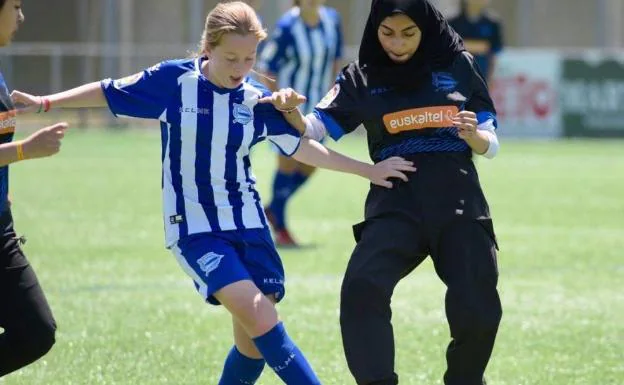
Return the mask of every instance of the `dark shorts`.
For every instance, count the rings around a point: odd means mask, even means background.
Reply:
[[[10,338],[18,340],[26,338],[26,335],[36,339],[41,330],[56,330],[56,324],[45,296],[32,267],[26,258],[20,246],[20,241],[13,228],[12,216],[9,210],[5,210],[0,216],[0,325],[5,331],[5,338]],[[7,353],[11,356],[6,358],[0,348],[0,375],[6,371],[15,370],[23,365],[19,352]]]
[[[193,280],[200,295],[211,304],[219,305],[213,294],[227,285],[244,280],[251,280],[266,295],[274,295],[278,302],[283,299],[285,292],[284,282],[285,278],[283,266],[268,229],[262,228],[236,231],[230,231],[196,234],[180,240],[171,249],[182,268]]]

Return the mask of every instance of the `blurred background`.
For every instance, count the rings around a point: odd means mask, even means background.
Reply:
[[[621,63],[624,40],[624,2],[616,0],[574,1],[566,0],[493,0],[490,5],[502,22],[505,48],[502,53],[491,85],[501,121],[501,135],[526,137],[591,136],[624,136],[624,128],[619,117],[624,108],[624,68]],[[27,20],[19,32],[15,44],[0,51],[3,72],[10,87],[41,94],[62,90],[85,82],[107,77],[118,77],[135,72],[165,58],[183,57],[196,48],[203,26],[205,15],[218,1],[210,0],[56,0],[53,7],[42,1],[25,1],[23,5]],[[369,9],[369,1],[355,0],[328,0],[327,5],[336,8],[342,16],[347,60],[354,59]],[[270,31],[278,17],[292,5],[292,0],[265,0],[257,2],[264,23]],[[450,17],[458,12],[459,0],[433,0]],[[89,125],[89,113],[82,111],[80,115],[80,127]]]

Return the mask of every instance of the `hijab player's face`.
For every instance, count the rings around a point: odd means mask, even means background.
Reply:
[[[208,76],[209,80],[219,87],[226,88],[235,88],[239,86],[252,69],[255,63],[256,53],[259,40],[255,35],[251,34],[243,35],[235,33],[226,33],[222,37],[218,45],[208,50],[209,64],[209,72]]]
[[[0,46],[5,46],[9,44],[18,28],[19,24],[24,21],[24,16],[21,7],[22,0],[6,0],[4,5],[0,11]]]
[[[409,60],[415,53],[420,45],[422,37],[422,31],[410,17],[404,14],[400,13],[385,18],[381,23],[378,29],[378,37],[382,47],[391,60],[397,63],[403,63]]]

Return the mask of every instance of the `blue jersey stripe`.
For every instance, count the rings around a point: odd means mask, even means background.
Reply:
[[[185,205],[182,185],[181,164],[181,150],[182,146],[181,137],[181,127],[178,125],[172,125],[170,128],[169,143],[169,159],[172,184],[176,197],[176,213],[182,216],[185,212]],[[188,227],[186,221],[182,221],[179,224],[179,237],[182,238],[188,236]]]
[[[214,131],[212,114],[198,114],[197,120],[196,161],[195,159],[196,177],[199,201],[202,206],[206,216],[213,231],[220,231],[221,229],[218,218],[217,209],[214,205],[214,191],[212,187],[212,177],[210,168],[213,134]],[[214,96],[212,91],[199,85],[197,104],[198,108],[213,110],[213,104]]]
[[[250,147],[252,147],[256,144],[264,140],[266,138],[263,136],[264,128],[264,123],[259,113],[254,113],[254,117],[253,124],[254,130],[252,142],[250,143]]]

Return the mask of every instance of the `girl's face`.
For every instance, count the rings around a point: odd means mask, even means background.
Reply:
[[[422,37],[422,31],[411,18],[404,14],[397,14],[388,17],[383,20],[378,29],[378,38],[384,50],[390,58],[392,60],[397,63],[403,63],[409,60],[416,52],[420,44]]]
[[[22,0],[6,0],[4,5],[0,11],[0,46],[5,46],[9,44],[18,28],[19,24],[24,21],[24,16],[21,9]]]
[[[208,49],[207,54],[209,58],[209,79],[218,86],[224,88],[237,88],[249,73],[255,64],[256,53],[259,40],[255,35],[251,34],[243,35],[235,33],[227,33],[222,36],[218,45]]]

